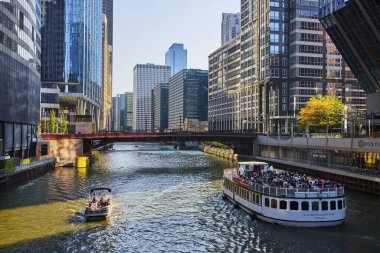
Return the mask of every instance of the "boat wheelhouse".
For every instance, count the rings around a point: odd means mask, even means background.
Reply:
[[[224,171],[224,180],[222,188],[223,196],[252,215],[262,220],[275,224],[299,227],[317,227],[338,225],[344,222],[346,214],[346,206],[344,188],[343,186],[329,181],[297,174],[297,173],[276,170],[271,166],[263,162],[240,162],[238,169],[228,169]]]

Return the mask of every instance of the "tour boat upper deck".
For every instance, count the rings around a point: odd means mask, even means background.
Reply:
[[[324,179],[316,178],[302,174],[280,170],[276,170],[271,166],[263,162],[239,162],[239,169],[228,169],[224,171],[224,176],[234,182],[250,189],[256,192],[271,196],[291,198],[325,198],[344,197],[344,186]]]

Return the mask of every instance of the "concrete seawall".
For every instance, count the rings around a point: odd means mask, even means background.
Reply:
[[[55,158],[51,158],[53,159],[48,159],[28,164],[28,165],[16,168],[15,172],[9,175],[4,175],[0,177],[0,187],[2,187],[16,183],[22,181],[26,181],[34,178],[38,176],[46,173],[56,168],[56,162]]]

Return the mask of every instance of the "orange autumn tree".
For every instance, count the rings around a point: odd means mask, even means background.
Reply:
[[[319,96],[311,98],[307,103],[305,107],[301,109],[297,117],[298,120],[302,129],[309,127],[310,130],[317,130],[326,129],[327,125],[331,128],[340,126],[342,122],[342,117],[344,110],[344,106],[342,102],[338,98],[331,96],[323,96],[319,95]]]

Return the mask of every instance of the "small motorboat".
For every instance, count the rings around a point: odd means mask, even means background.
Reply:
[[[110,216],[112,211],[112,206],[111,199],[110,195],[112,191],[108,188],[93,188],[90,192],[90,200],[87,204],[84,215],[86,219],[104,219]]]

